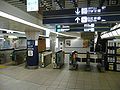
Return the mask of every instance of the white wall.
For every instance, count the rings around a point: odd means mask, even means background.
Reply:
[[[69,53],[73,51],[78,51],[80,53],[87,53],[85,52],[90,51],[90,48],[64,48],[64,51]]]
[[[90,50],[89,46],[88,48],[77,47],[65,47],[65,39],[61,38],[59,40],[58,46],[59,44],[58,48],[60,49],[60,42],[63,42],[63,50],[67,53],[68,52],[69,53],[73,51],[78,51],[80,53],[87,53],[85,52],[90,51]],[[77,40],[79,41],[73,44],[76,46],[78,46],[78,44],[80,40]],[[75,44],[76,44],[77,45],[75,45]],[[61,47],[62,47],[62,46],[61,45]]]

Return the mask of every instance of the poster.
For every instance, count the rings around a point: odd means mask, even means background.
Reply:
[[[83,47],[83,40],[79,39],[65,39],[65,47],[71,47],[69,48],[73,47],[77,48],[78,47]]]
[[[71,45],[71,40],[66,40],[66,47],[70,47]]]

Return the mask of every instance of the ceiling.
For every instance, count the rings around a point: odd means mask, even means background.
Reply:
[[[10,4],[28,13],[31,15],[35,16],[35,17],[39,18],[39,14],[42,14],[42,11],[56,10],[61,9],[70,9],[78,7],[82,8],[81,7],[83,8],[84,7],[100,7],[104,5],[106,6],[110,6],[111,4],[111,3],[107,1],[113,1],[111,0],[39,0],[39,11],[37,12],[28,12],[26,11],[27,9],[26,1],[28,0],[3,0]],[[118,1],[117,4],[118,6],[120,3],[120,1],[118,0],[116,1]],[[114,1],[116,0],[112,0]]]

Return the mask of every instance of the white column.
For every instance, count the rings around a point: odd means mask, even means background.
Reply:
[[[53,53],[55,52],[56,48],[55,49],[57,35],[53,33],[50,33],[49,37],[50,39],[50,48]]]

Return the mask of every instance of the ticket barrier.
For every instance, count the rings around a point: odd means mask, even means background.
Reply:
[[[64,56],[64,51],[60,50],[61,51],[56,52],[53,59],[53,68],[60,69],[64,64],[64,58],[65,54]]]
[[[78,68],[78,62],[77,64],[78,60],[77,62],[78,55],[77,51],[75,51],[70,54],[69,65],[69,70],[77,70]]]
[[[86,66],[85,70],[90,71],[91,70],[90,63],[90,54],[91,53],[87,52],[86,57]]]
[[[0,53],[0,64],[4,64],[6,62],[5,58],[5,54],[4,53]]]
[[[11,55],[11,53],[15,50],[13,48],[11,49],[0,49],[0,64],[4,64],[9,63],[12,61],[11,58],[12,60]]]
[[[97,65],[98,70],[101,72],[105,72],[105,56],[104,55],[106,54],[102,54],[102,58],[100,60]]]
[[[44,51],[40,53],[39,54],[39,65],[42,69],[43,68],[49,65],[50,63],[51,65],[52,59],[52,51]]]
[[[26,59],[27,54],[26,56],[26,54],[27,50],[25,49],[16,49],[12,52],[11,57],[14,65],[18,65],[24,63]]]

